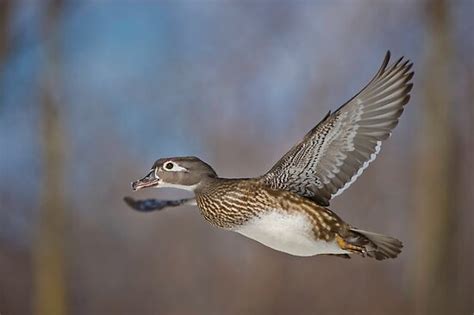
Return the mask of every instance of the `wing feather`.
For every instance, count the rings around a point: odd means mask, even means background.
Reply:
[[[329,200],[347,189],[376,157],[380,150],[382,141],[389,137],[396,125],[405,105],[409,100],[414,72],[410,71],[413,65],[409,60],[399,59],[389,66],[390,52],[387,52],[382,65],[369,83],[357,94],[333,113],[329,112],[322,121],[307,133],[303,139],[286,153],[261,179],[264,183],[274,188],[289,190],[314,200],[324,206],[329,205]]]

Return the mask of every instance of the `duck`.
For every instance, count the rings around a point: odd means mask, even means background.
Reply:
[[[197,207],[206,221],[219,228],[238,233],[275,250],[295,256],[307,257],[318,255],[332,255],[348,259],[354,254],[379,260],[398,257],[404,244],[396,238],[358,228],[346,222],[329,208],[331,200],[351,186],[380,152],[382,142],[390,136],[410,98],[414,73],[412,69],[413,63],[402,57],[390,65],[390,51],[388,51],[379,69],[366,86],[334,112],[330,112],[295,145],[265,174],[251,178],[221,178],[209,164],[194,156],[167,157],[156,160],[145,177],[132,182],[131,187],[135,191],[147,188],[175,188],[192,192],[194,197],[175,200],[152,199],[138,200],[125,196],[124,201],[133,209],[143,212],[149,212],[187,205]]]

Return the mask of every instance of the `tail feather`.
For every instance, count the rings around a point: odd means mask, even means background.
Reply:
[[[358,229],[353,228],[350,230],[356,234],[354,239],[347,241],[350,243],[354,242],[354,245],[364,246],[366,250],[367,255],[376,259],[381,260],[389,258],[393,258],[397,257],[401,250],[403,246],[402,242],[397,239],[387,236],[379,234]]]

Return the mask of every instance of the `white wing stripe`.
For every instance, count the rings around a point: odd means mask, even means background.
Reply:
[[[377,144],[375,148],[375,152],[371,154],[370,159],[367,161],[363,163],[363,165],[351,179],[350,181],[349,181],[334,194],[331,195],[331,199],[332,198],[339,195],[340,194],[355,182],[356,180],[363,172],[368,166],[377,156],[381,149],[381,141],[377,141]]]

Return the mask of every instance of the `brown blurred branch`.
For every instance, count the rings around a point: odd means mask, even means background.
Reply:
[[[416,314],[446,314],[455,313],[452,292],[453,279],[455,270],[452,261],[452,249],[456,242],[453,227],[456,210],[455,192],[457,183],[455,176],[455,141],[454,126],[451,114],[453,96],[448,80],[453,57],[449,5],[447,0],[436,0],[426,2],[426,15],[428,30],[428,39],[424,75],[426,79],[423,89],[424,104],[420,143],[421,150],[418,165],[418,186],[420,190],[417,195],[418,208],[417,229],[416,235],[418,240],[416,288],[417,297]]]
[[[43,27],[44,27],[45,47],[47,58],[41,84],[42,91],[41,108],[41,142],[43,153],[42,159],[44,172],[42,177],[40,214],[38,231],[34,255],[35,289],[35,313],[41,315],[58,314],[56,315],[66,314],[65,251],[65,215],[64,211],[66,203],[64,193],[64,135],[56,93],[59,82],[59,71],[57,34],[58,24],[62,5],[60,1],[51,1],[48,5]]]
[[[9,24],[11,12],[12,5],[12,1],[6,0],[0,2],[0,65],[2,65],[8,53],[10,40],[9,39],[10,36],[9,31]]]

